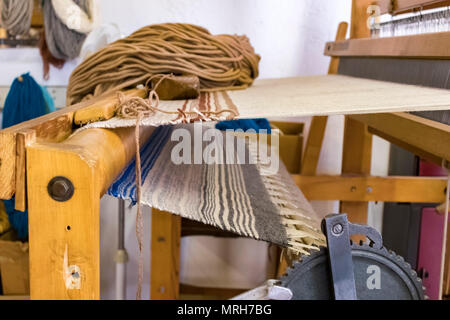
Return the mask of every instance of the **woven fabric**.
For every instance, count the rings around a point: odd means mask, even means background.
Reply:
[[[172,131],[181,129],[191,137],[198,134],[193,125],[178,125],[176,126],[161,126],[155,129],[151,137],[141,149],[142,187],[142,196],[141,203],[165,211],[214,226],[243,236],[266,241],[290,248],[303,253],[324,244],[324,239],[319,229],[319,220],[308,202],[292,180],[280,161],[277,171],[269,172],[265,164],[258,160],[239,164],[236,154],[230,153],[229,142],[225,136],[229,134],[213,128],[208,128],[223,137],[224,144],[215,139],[209,142],[202,142],[203,156],[208,147],[213,145],[221,150],[226,159],[233,159],[234,163],[216,163],[207,156],[198,164],[181,163],[177,165],[172,158],[172,153],[180,143],[178,140],[172,141]],[[107,194],[136,202],[136,164],[133,160],[123,171],[109,189]],[[191,150],[191,160],[195,158],[196,147],[193,142]],[[251,152],[247,142],[245,151],[254,158],[259,158]],[[233,134],[233,151],[238,139],[243,139]]]
[[[203,92],[198,99],[188,100],[160,101],[159,108],[168,111],[174,111],[175,115],[158,112],[141,120],[141,125],[151,125],[156,126],[164,124],[183,122],[194,122],[200,120],[201,116],[195,113],[186,119],[175,112],[179,109],[186,113],[197,111],[206,114],[210,111],[215,112],[227,109],[233,110],[237,114],[237,118],[290,117],[321,115],[419,111],[442,110],[450,110],[450,91],[441,89],[422,87],[375,80],[363,79],[340,75],[327,75],[292,78],[256,80],[249,89],[221,92]],[[135,126],[135,119],[123,119],[115,117],[106,121],[102,121],[89,124],[84,127],[104,127],[109,128]],[[229,120],[235,117],[231,112],[225,112],[217,116],[218,120]]]

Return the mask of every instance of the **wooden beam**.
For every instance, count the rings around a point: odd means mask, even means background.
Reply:
[[[371,176],[312,176],[292,175],[293,178],[297,185],[302,191],[307,199],[311,201],[316,200],[331,201],[335,200],[346,201],[360,201],[364,202],[371,201],[396,202],[418,202],[441,203],[445,201],[445,193],[447,181],[447,177],[416,177],[394,176],[381,177]]]
[[[363,123],[368,126],[371,132],[418,155],[423,156],[428,159],[441,165],[443,159],[450,162],[450,126],[448,125],[407,113],[382,113],[378,114],[370,114],[350,115],[349,118]]]
[[[153,208],[152,210],[151,257],[151,271],[150,294],[150,299],[155,300],[172,300],[179,299],[179,274],[180,252],[181,218],[182,217],[158,210]]]
[[[98,179],[102,173],[96,169],[96,161],[88,161],[76,152],[64,150],[58,150],[47,145],[33,145],[27,148],[27,173],[29,218],[30,280],[30,299],[44,299],[55,300],[66,299],[83,300],[100,298],[100,275],[99,200],[100,196]],[[57,176],[63,176],[69,179],[74,185],[74,194],[68,201],[62,202],[52,200],[47,191],[47,186],[50,180]]]
[[[328,116],[314,116],[311,121],[311,123],[305,148],[304,154],[301,163],[301,174],[306,175],[315,175],[323,142]],[[338,26],[335,39],[337,41],[345,39],[348,27],[348,23],[342,21]],[[328,74],[337,74],[339,59],[332,56],[329,66]]]
[[[342,167],[342,174],[355,174],[370,175],[370,168],[372,145],[372,136],[368,131],[366,125],[357,122],[345,116],[343,148]],[[370,36],[370,30],[367,26],[367,17],[368,19],[367,7],[372,4],[373,0],[352,0],[352,10],[350,30],[351,30],[350,38],[362,38]],[[340,212],[347,213],[350,222],[362,224],[367,224],[368,206],[367,202],[342,201],[340,204]],[[352,239],[356,241],[363,239],[359,236],[353,236]]]
[[[74,122],[76,125],[80,125],[92,122],[107,120],[113,117],[116,111],[118,102],[117,98],[113,94],[109,99],[96,102],[86,107],[79,110],[75,111],[74,118]],[[132,89],[127,92],[126,96],[132,96],[144,98],[147,94],[147,91],[143,89]]]
[[[376,4],[380,6],[381,15],[382,14],[390,13],[388,14],[395,15],[415,11],[431,9],[436,8],[450,6],[450,1],[446,0],[378,0]]]
[[[340,22],[338,26],[337,33],[336,31],[335,41],[341,41],[345,40],[347,34],[348,24],[347,22]],[[339,59],[336,57],[332,57],[330,61],[328,72],[328,74],[337,74],[339,62]]]
[[[362,57],[385,57],[435,59],[450,59],[450,46],[446,45],[450,42],[450,32],[440,32],[436,33],[420,34],[415,35],[391,37],[379,38],[370,38],[367,34],[367,38],[359,39],[353,39],[341,41],[327,42],[325,46],[324,54],[328,56],[339,57],[349,57],[353,56]]]
[[[25,130],[25,131],[17,133],[16,140],[16,163],[15,182],[16,186],[15,199],[15,209],[21,211],[25,211],[27,207],[27,199],[26,192],[27,194],[26,183],[26,147],[34,143],[36,139],[34,130]]]
[[[117,96],[113,94],[105,97],[99,97],[64,108],[51,113],[10,127],[0,131],[0,199],[10,199],[14,194],[16,190],[15,180],[16,168],[16,136],[18,132],[24,132],[28,130],[34,130],[37,142],[61,142],[71,135],[73,131],[73,125],[74,113],[92,105],[101,106],[103,105],[110,106],[117,102]],[[143,90],[135,89],[124,91],[125,96],[134,96]],[[97,111],[96,116],[99,116]],[[18,170],[23,170],[19,167]]]
[[[60,143],[34,143],[26,148],[27,178],[27,191],[29,215],[30,275],[31,299],[99,299],[99,199],[123,168],[134,157],[136,148],[133,128],[102,129],[95,128],[81,131]],[[47,189],[50,180],[59,175],[70,180],[74,187],[73,196],[66,201],[57,201],[51,198]],[[154,128],[141,128],[141,144],[145,143]]]
[[[314,116],[311,121],[311,122],[304,154],[301,163],[301,171],[300,171],[302,175],[315,175],[322,147],[328,116]]]
[[[358,174],[369,175],[370,173],[372,142],[372,136],[367,130],[367,126],[347,117],[345,118],[343,151],[342,166],[342,174]],[[368,202],[356,202],[352,201],[346,202],[344,201],[340,203],[340,212],[347,213],[350,222],[362,224],[367,224],[368,206]],[[360,239],[357,237],[353,237],[354,240]]]
[[[370,37],[370,30],[367,26],[367,21],[369,17],[369,13],[367,11],[368,6],[372,5],[376,1],[372,0],[352,0],[351,16],[350,33],[350,39],[361,38],[365,38]]]

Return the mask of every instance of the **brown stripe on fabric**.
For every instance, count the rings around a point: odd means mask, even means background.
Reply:
[[[186,108],[189,102],[189,101],[190,100],[186,99],[181,109],[182,111],[186,111]],[[174,121],[176,121],[180,119],[182,115],[179,113],[175,119]]]
[[[236,117],[239,115],[239,112],[236,106],[226,91],[221,91],[222,95],[227,105],[227,107],[234,111],[236,115]],[[232,115],[234,114],[230,114],[227,118],[227,120],[231,120],[235,118],[235,116]]]
[[[217,92],[213,92],[213,97],[215,109],[214,111],[218,111],[222,110],[222,107],[220,105],[218,96]]]
[[[281,221],[281,215],[275,214],[273,212],[279,212],[279,210],[271,200],[271,198],[266,189],[256,166],[249,164],[244,164],[240,166],[242,174],[244,178],[246,194],[249,197],[255,221],[255,227],[258,234],[261,239],[271,239],[271,242],[285,246],[288,241],[286,230]]]

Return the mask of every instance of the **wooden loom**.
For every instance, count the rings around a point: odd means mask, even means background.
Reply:
[[[88,129],[71,136],[76,120],[109,112],[115,104],[115,97],[107,97],[71,106],[40,118],[25,122],[0,132],[0,198],[7,199],[15,194],[17,210],[29,209],[30,285],[32,299],[100,299],[99,199],[123,168],[135,155],[134,128],[106,129]],[[352,221],[365,223],[367,218],[367,201],[445,202],[446,179],[422,177],[370,177],[371,134],[376,134],[438,164],[450,162],[450,126],[409,114],[397,113],[392,114],[351,115],[346,117],[342,176],[317,176],[316,169],[328,117],[314,117],[302,162],[301,174],[292,176],[309,200],[342,200],[341,211],[348,213]],[[326,54],[333,56],[330,66],[330,73],[337,73],[338,57],[347,55],[366,56],[431,58],[450,59],[450,47],[445,45],[450,33],[384,39],[347,40],[326,44]],[[152,235],[151,298],[178,298],[178,259],[180,228],[180,217],[162,212],[153,214]],[[77,190],[68,201],[56,201],[49,196],[47,188],[50,179],[60,176],[69,178]],[[355,1],[352,17],[351,38],[368,37],[363,27],[366,20],[364,1]],[[141,141],[145,143],[153,128],[141,128]],[[336,40],[344,40],[347,26],[341,23]],[[127,95],[144,95],[142,90],[128,90]],[[448,294],[450,290],[450,281],[447,276],[443,291]],[[67,186],[62,183],[57,191],[65,194]]]

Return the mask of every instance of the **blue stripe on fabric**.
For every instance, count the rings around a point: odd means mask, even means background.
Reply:
[[[141,175],[142,181],[144,181],[153,167],[156,161],[169,138],[172,131],[172,125],[165,125],[157,127],[144,146],[140,148],[141,166]],[[108,190],[107,194],[116,197],[132,201],[133,205],[137,202],[136,185],[136,158],[134,158],[118,177]]]

